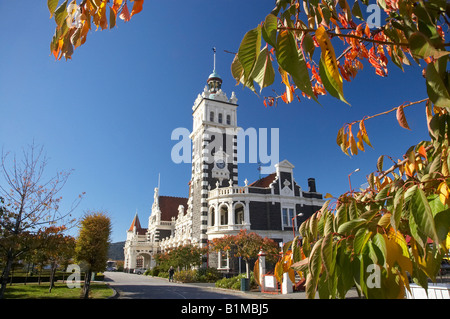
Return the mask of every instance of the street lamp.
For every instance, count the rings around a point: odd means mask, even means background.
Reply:
[[[353,173],[360,171],[360,169],[358,168],[356,169],[348,175],[349,182],[350,192],[352,192],[352,189],[350,177]]]
[[[293,217],[291,223],[292,221],[293,234],[295,239],[295,230],[294,219],[296,219],[296,217],[300,217],[303,216],[303,213],[300,213],[298,214]]]

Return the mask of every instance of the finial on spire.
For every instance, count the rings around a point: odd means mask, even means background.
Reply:
[[[212,49],[214,53],[213,57],[214,56],[213,71],[214,73],[216,69],[216,49],[214,46]]]

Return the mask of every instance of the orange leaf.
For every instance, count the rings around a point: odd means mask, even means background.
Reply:
[[[136,14],[142,11],[143,5],[144,0],[135,0],[134,3],[131,14],[130,18],[135,14]]]
[[[423,158],[427,159],[427,156],[426,151],[423,145],[422,144],[419,148],[418,152]]]
[[[410,130],[408,123],[407,123],[403,108],[403,105],[401,105],[397,108],[396,117],[398,122],[400,126],[406,129]]]

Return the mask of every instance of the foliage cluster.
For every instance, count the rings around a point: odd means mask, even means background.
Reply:
[[[76,0],[69,1],[65,0],[59,4],[60,0],[47,0],[47,4],[50,14],[50,18],[54,18],[56,25],[55,31],[50,46],[51,52],[57,60],[65,57],[66,60],[71,58],[75,49],[85,43],[89,32],[94,26],[99,29],[103,30],[109,28],[110,29],[115,28],[117,17],[126,22],[130,20],[132,16],[140,12],[143,7],[144,0],[81,0],[78,5]],[[128,7],[128,3],[132,4],[131,11]]]
[[[202,258],[207,252],[207,248],[200,248],[193,245],[183,245],[185,246],[180,246],[155,255],[154,257],[158,268],[160,271],[167,272],[171,265],[176,269],[190,269],[191,267],[200,266],[202,262]]]
[[[222,278],[222,274],[215,268],[207,267],[209,268],[203,268],[187,270],[182,270],[174,273],[174,280],[185,283],[196,282],[208,283],[212,283]]]
[[[245,34],[232,65],[232,74],[238,82],[255,91],[254,82],[262,89],[274,83],[273,61],[277,61],[279,74],[287,90],[284,94],[265,98],[265,106],[273,105],[279,99],[291,104],[295,94],[317,101],[320,95],[328,94],[344,102],[343,80],[352,81],[366,62],[375,68],[375,74],[387,76],[389,58],[392,63],[402,69],[413,62],[426,65],[423,71],[424,81],[428,97],[418,101],[401,105],[385,112],[346,124],[339,131],[336,141],[344,153],[350,156],[364,150],[364,144],[371,145],[365,126],[368,119],[395,111],[399,126],[409,129],[404,110],[408,106],[425,104],[424,111],[431,139],[409,147],[402,160],[380,155],[376,171],[368,176],[368,187],[360,191],[351,191],[335,198],[329,195],[323,207],[300,226],[300,235],[285,247],[283,256],[276,268],[277,276],[287,271],[292,276],[293,270],[300,271],[306,278],[306,290],[308,297],[313,298],[318,291],[320,298],[343,298],[348,290],[355,285],[366,298],[402,298],[409,287],[409,278],[426,289],[429,279],[435,280],[441,259],[448,250],[445,244],[450,225],[450,173],[449,127],[450,123],[450,77],[447,68],[449,57],[445,36],[450,26],[448,16],[450,4],[443,0],[418,1],[408,0],[376,1],[380,19],[384,16],[384,24],[374,25],[364,19],[361,8],[369,8],[369,0],[354,1],[352,8],[346,0],[331,1],[279,0],[274,9],[259,26]],[[392,166],[386,169],[383,162],[387,159],[392,160]],[[369,270],[377,270],[375,285],[371,280],[374,276]],[[359,125],[359,131],[355,136],[351,128]],[[342,49],[342,53],[337,56],[336,49]],[[261,49],[262,39],[267,43]],[[341,40],[334,46],[332,40]]]
[[[275,262],[278,260],[279,250],[278,244],[270,238],[264,237],[264,238],[253,232],[247,232],[247,230],[242,230],[236,235],[226,235],[220,238],[215,238],[210,242],[209,247],[212,251],[225,251],[230,253],[232,257],[241,257],[246,262],[247,270],[247,274],[249,274],[249,263],[250,259],[257,258],[259,252],[262,250],[266,253],[266,259],[270,262]]]

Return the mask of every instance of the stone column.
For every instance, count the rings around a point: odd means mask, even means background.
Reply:
[[[266,255],[264,251],[262,250],[261,250],[258,255],[259,261],[259,266],[260,280],[261,290],[264,290],[264,280],[263,276],[265,275],[266,271]]]

